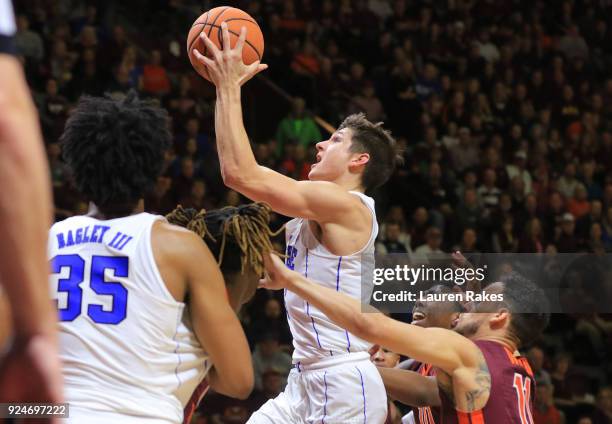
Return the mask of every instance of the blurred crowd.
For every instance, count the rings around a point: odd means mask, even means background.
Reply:
[[[298,179],[305,179],[314,158],[314,144],[328,136],[315,117],[336,125],[348,114],[363,111],[372,121],[384,121],[396,137],[404,159],[388,184],[375,193],[381,229],[376,250],[381,253],[482,252],[519,252],[526,253],[585,252],[603,256],[612,249],[612,45],[612,2],[605,0],[336,0],[223,1],[246,10],[260,23],[266,39],[264,59],[271,69],[245,87],[245,113],[250,133],[259,135],[252,140],[258,162]],[[57,220],[87,211],[87,203],[79,196],[63,163],[58,138],[72,107],[82,94],[124,93],[131,89],[158,100],[169,111],[175,147],[167,152],[165,171],[146,200],[147,211],[164,214],[180,202],[183,206],[209,209],[246,201],[222,185],[216,152],[213,121],[214,89],[191,69],[185,50],[186,31],[198,15],[221,2],[178,0],[88,1],[80,0],[15,0],[18,27],[17,44],[39,112],[52,173]],[[538,374],[535,423],[612,423],[612,396],[611,381],[612,323],[604,313],[587,315],[557,315],[540,346],[529,351],[530,362]],[[242,423],[252,410],[282,389],[291,363],[290,342],[281,297],[262,291],[242,315],[254,350],[257,390],[248,402],[236,402],[213,395],[207,398],[200,422]],[[273,227],[282,225],[284,217],[274,217]]]

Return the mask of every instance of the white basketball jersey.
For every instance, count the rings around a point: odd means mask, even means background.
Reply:
[[[359,197],[372,213],[372,226],[369,240],[362,249],[348,256],[338,256],[331,253],[320,243],[311,231],[307,220],[299,218],[289,221],[286,226],[286,236],[287,254],[286,265],[317,283],[357,299],[367,299],[371,289],[372,279],[367,277],[374,264],[374,244],[378,231],[373,199],[361,193],[351,191],[351,193]],[[372,344],[355,336],[332,322],[319,310],[290,291],[285,290],[285,301],[289,326],[293,337],[294,352],[293,357],[294,362],[311,362],[335,355],[366,351]]]
[[[193,333],[185,304],[174,300],[163,282],[155,262],[151,245],[151,230],[154,223],[164,217],[142,213],[136,215],[103,221],[84,216],[73,217],[55,224],[50,231],[48,252],[51,263],[51,290],[59,311],[59,339],[67,402],[76,408],[102,414],[115,413],[126,419],[120,422],[139,423],[156,422],[181,423],[183,419],[183,408],[199,383],[205,376],[210,366],[207,356]]]

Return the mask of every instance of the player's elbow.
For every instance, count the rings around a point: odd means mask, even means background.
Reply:
[[[221,172],[222,178],[225,186],[234,190],[238,191],[245,186],[246,181],[245,174],[240,172],[239,168],[235,166],[222,166]]]
[[[251,368],[250,371],[246,371],[235,377],[230,387],[228,387],[227,394],[232,397],[243,400],[248,398],[253,390],[254,384],[254,376]]]

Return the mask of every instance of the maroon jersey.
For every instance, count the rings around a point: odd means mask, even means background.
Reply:
[[[501,344],[493,341],[474,341],[481,350],[488,366],[491,377],[491,387],[489,399],[483,409],[469,413],[461,412],[456,410],[453,403],[444,392],[440,390],[441,406],[441,424],[533,424],[533,396],[535,392],[535,379],[526,358],[515,355]]]
[[[416,424],[440,424],[440,407],[428,407],[412,407],[413,415]],[[419,363],[418,367],[415,371],[424,376],[431,377],[436,376],[435,370],[431,364]]]
[[[184,409],[184,417],[183,424],[189,424],[197,408],[201,401],[207,393],[210,387],[207,379],[205,378],[196,388],[194,392],[190,398]]]

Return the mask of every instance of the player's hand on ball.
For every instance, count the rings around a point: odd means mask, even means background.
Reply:
[[[234,48],[231,48],[229,31],[226,23],[224,21],[221,25],[223,41],[223,49],[221,50],[208,38],[204,31],[199,35],[212,55],[212,59],[203,55],[196,49],[192,51],[197,60],[207,66],[210,78],[215,85],[219,88],[236,84],[241,86],[258,73],[268,68],[266,64],[261,64],[258,60],[249,65],[245,65],[242,58],[242,52],[245,42],[247,31],[245,27],[241,28],[240,35]]]
[[[292,271],[288,269],[281,259],[276,255],[272,253],[268,253],[264,258],[266,273],[265,277],[259,281],[259,287],[273,290],[277,290],[287,288],[289,284]]]

